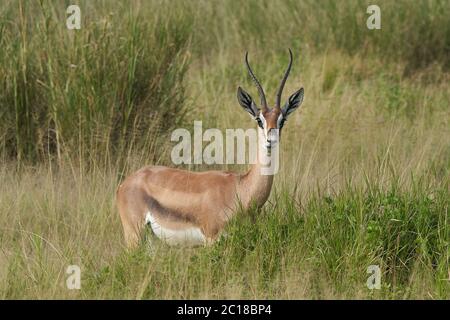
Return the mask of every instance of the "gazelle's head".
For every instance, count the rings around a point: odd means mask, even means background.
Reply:
[[[274,107],[270,108],[267,103],[264,91],[261,85],[254,74],[248,62],[248,51],[245,56],[245,61],[248,71],[258,90],[261,101],[260,107],[258,107],[250,95],[239,86],[237,96],[240,104],[256,121],[264,137],[264,147],[269,150],[279,142],[282,128],[289,115],[300,106],[303,100],[304,92],[303,88],[301,88],[290,96],[288,100],[282,108],[280,104],[282,92],[290,71],[292,63],[292,53],[289,48],[290,61],[285,73],[281,81],[276,97],[276,102]]]

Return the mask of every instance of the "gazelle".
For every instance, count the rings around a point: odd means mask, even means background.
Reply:
[[[246,67],[257,88],[261,101],[260,109],[250,95],[238,86],[237,97],[239,103],[258,124],[259,151],[256,161],[245,174],[221,171],[194,172],[159,166],[149,166],[142,168],[125,179],[117,190],[117,204],[123,226],[126,245],[131,248],[139,244],[141,233],[148,224],[155,235],[170,245],[185,245],[192,246],[212,243],[216,240],[227,223],[240,207],[246,209],[253,205],[261,208],[269,196],[273,181],[273,174],[262,173],[263,164],[274,151],[280,139],[281,130],[288,116],[299,107],[303,100],[304,90],[302,88],[292,94],[283,107],[280,106],[282,92],[292,66],[292,53],[289,48],[290,61],[277,91],[275,107],[269,108],[264,91],[248,63],[248,52],[245,56]]]

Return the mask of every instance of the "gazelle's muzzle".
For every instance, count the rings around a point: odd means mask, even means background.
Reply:
[[[279,142],[279,131],[280,130],[272,128],[274,129],[269,129],[269,131],[267,133],[265,145],[266,148],[269,149]]]

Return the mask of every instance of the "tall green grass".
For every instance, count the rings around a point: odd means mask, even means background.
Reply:
[[[0,12],[0,63],[1,79],[0,108],[3,121],[0,128],[1,151],[11,158],[37,160],[56,157],[60,160],[66,154],[85,159],[97,159],[99,155],[116,158],[135,150],[152,149],[156,137],[181,123],[188,104],[183,80],[191,52],[203,60],[214,61],[215,55],[224,55],[235,63],[240,63],[243,51],[251,49],[264,55],[281,57],[267,72],[273,72],[287,61],[283,54],[288,46],[302,54],[302,62],[310,55],[337,50],[353,55],[372,55],[388,61],[403,61],[407,70],[414,70],[436,63],[449,70],[450,28],[448,20],[450,9],[447,1],[420,1],[413,5],[408,1],[382,1],[379,5],[382,10],[382,30],[368,30],[365,25],[367,1],[346,1],[339,3],[332,1],[197,1],[185,3],[180,1],[112,2],[104,1],[93,3],[81,0],[82,18],[82,30],[68,31],[65,25],[65,3],[50,1],[4,1]],[[227,72],[242,74],[241,70],[227,68]],[[145,156],[149,157],[155,152],[146,152]],[[230,81],[222,76],[219,81]]]
[[[420,1],[413,3],[409,1],[378,1],[377,5],[381,8],[381,30],[369,30],[366,26],[366,21],[369,16],[366,12],[367,8],[373,2],[353,0],[337,2],[332,0],[310,1],[297,1],[293,0],[279,1],[262,0],[236,1],[200,1],[192,4],[201,18],[196,19],[195,30],[201,30],[196,38],[196,49],[202,52],[228,52],[230,45],[234,50],[251,48],[269,54],[273,52],[284,52],[288,46],[300,52],[320,53],[330,50],[338,49],[350,54],[375,55],[387,61],[403,61],[411,71],[436,62],[442,63],[447,69],[450,65],[448,53],[450,46],[450,29],[447,18],[450,12],[450,7],[447,1]]]
[[[84,3],[82,12],[83,26],[81,30],[67,30],[65,23],[65,7],[63,2],[22,2],[8,1],[2,9],[0,24],[2,49],[0,59],[2,91],[0,95],[2,152],[19,160],[39,160],[56,158],[60,162],[65,155],[84,160],[104,160],[104,156],[116,158],[133,150],[146,149],[145,156],[154,154],[153,148],[157,145],[154,136],[181,123],[186,109],[183,80],[187,65],[186,47],[189,40],[190,26],[189,17],[181,17],[167,13],[164,7],[132,7],[124,3],[115,4],[106,2],[94,4]]]

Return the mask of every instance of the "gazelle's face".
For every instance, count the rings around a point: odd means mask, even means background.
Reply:
[[[300,106],[303,100],[304,90],[302,88],[291,95],[287,102],[285,104],[283,108],[276,107],[272,108],[258,108],[249,94],[239,87],[238,90],[238,100],[241,105],[256,121],[264,137],[264,146],[267,150],[274,146],[280,141],[281,131],[289,115]]]
[[[268,107],[264,91],[262,87],[251,69],[246,54],[245,59],[247,68],[258,90],[261,100],[261,105],[259,108],[250,95],[240,87],[238,89],[237,97],[240,104],[256,121],[264,138],[264,146],[268,151],[277,144],[280,140],[281,131],[285,122],[290,114],[300,106],[303,100],[304,92],[303,87],[290,96],[288,100],[283,107],[280,106],[280,102],[283,89],[291,68],[292,62],[292,53],[289,48],[290,62],[282,80],[276,96],[276,105],[272,108]]]
[[[283,116],[282,111],[276,108],[271,109],[267,109],[260,111],[258,115],[254,118],[257,122],[258,126],[262,132],[264,138],[263,141],[263,145],[266,149],[270,149],[276,145],[280,141],[281,130],[283,123]]]

